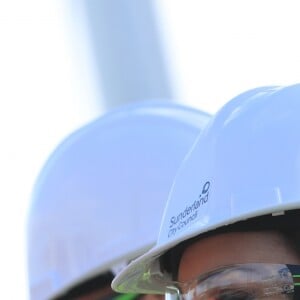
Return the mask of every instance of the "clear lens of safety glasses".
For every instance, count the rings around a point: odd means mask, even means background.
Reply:
[[[227,266],[208,273],[190,282],[182,283],[177,282],[167,288],[168,292],[165,299],[172,300],[178,299],[183,300],[246,300],[269,299],[275,300],[286,299],[295,299],[300,300],[300,266],[293,265],[254,263],[252,264],[239,264]]]

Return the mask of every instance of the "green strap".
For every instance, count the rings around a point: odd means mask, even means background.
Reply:
[[[127,294],[123,294],[117,295],[115,298],[114,296],[114,300],[134,300],[140,295],[138,294],[128,293]]]

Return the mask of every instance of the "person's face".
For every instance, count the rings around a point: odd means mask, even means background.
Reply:
[[[236,264],[255,263],[295,264],[300,264],[300,255],[296,253],[287,243],[283,236],[276,232],[267,231],[265,232],[246,232],[226,233],[213,236],[202,239],[187,247],[183,253],[179,266],[178,277],[178,282],[188,282],[201,275],[206,274],[222,267]],[[242,298],[235,298],[236,299],[256,299],[254,298]],[[212,297],[203,299],[220,299]]]
[[[85,295],[79,297],[73,300],[105,300],[114,299],[113,294],[115,297],[115,293],[112,290],[110,286],[107,286],[103,288],[96,291],[91,292]],[[137,298],[140,300],[163,300],[164,297],[159,295],[141,295]]]
[[[113,296],[113,292],[110,286],[109,285],[107,286],[102,288],[91,292],[76,298],[76,299],[73,300],[91,300],[108,299],[112,294]]]

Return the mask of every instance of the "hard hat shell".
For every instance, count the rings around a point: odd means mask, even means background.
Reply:
[[[28,267],[31,299],[48,299],[61,294],[75,285],[105,271],[110,270],[120,263],[128,262],[139,255],[155,243],[164,206],[177,169],[187,152],[193,144],[199,132],[209,120],[209,115],[203,112],[175,104],[154,101],[125,106],[100,118],[72,134],[57,147],[41,171],[34,188],[31,207],[28,216],[27,242],[28,246]]]
[[[159,257],[168,250],[181,242],[205,232],[257,216],[271,215],[275,218],[286,211],[300,208],[300,84],[292,86],[284,87],[264,87],[252,90],[237,97],[224,106],[211,120],[202,132],[181,166],[174,183],[165,209],[156,246],[147,253],[134,261],[115,278],[112,285],[115,290],[121,292],[158,293],[164,293],[168,279],[168,274],[162,274],[159,263]]]

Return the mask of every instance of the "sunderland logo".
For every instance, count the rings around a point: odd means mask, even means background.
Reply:
[[[168,237],[169,238],[173,236],[179,231],[189,224],[197,218],[199,209],[208,202],[209,196],[210,185],[210,181],[207,181],[203,186],[201,194],[198,197],[190,206],[188,206],[182,211],[177,215],[172,216],[170,220],[169,228]]]

